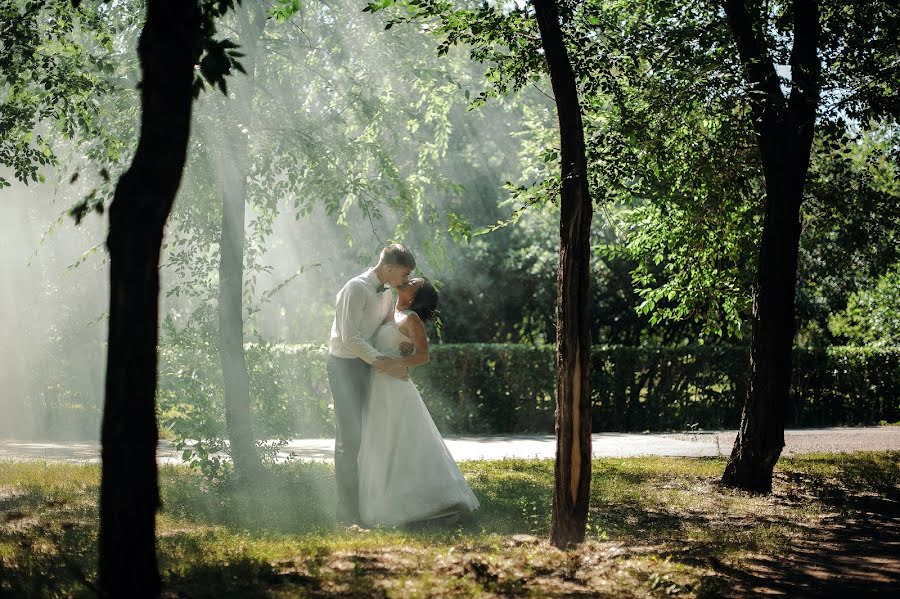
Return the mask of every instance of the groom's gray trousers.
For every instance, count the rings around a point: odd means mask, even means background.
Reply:
[[[361,440],[362,418],[363,406],[368,400],[372,376],[372,367],[362,359],[356,358],[348,359],[330,355],[327,364],[327,372],[329,385],[334,402],[336,435],[334,459],[338,499],[336,514],[339,521],[359,521],[359,504],[358,457]]]

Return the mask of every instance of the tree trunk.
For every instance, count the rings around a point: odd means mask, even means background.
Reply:
[[[225,185],[222,194],[222,226],[220,236],[219,288],[218,299],[219,351],[223,375],[223,388],[227,435],[229,439],[229,451],[238,477],[247,480],[255,480],[262,471],[262,465],[255,446],[255,439],[253,434],[248,371],[244,349],[242,302],[245,207],[245,182],[240,171],[233,176],[226,176],[222,180]]]
[[[137,47],[142,69],[140,138],[132,164],[119,180],[109,212],[110,302],[105,399],[102,427],[102,475],[100,497],[99,564],[100,588],[110,597],[151,597],[159,594],[160,584],[155,545],[155,515],[160,503],[157,476],[156,451],[158,442],[155,408],[158,327],[159,257],[164,227],[180,184],[189,134],[192,98],[193,67],[200,35],[200,11],[196,0],[147,0],[147,18]]]
[[[747,398],[742,413],[740,429],[722,479],[723,484],[754,492],[771,492],[772,472],[784,445],[784,420],[791,375],[791,354],[795,330],[794,307],[800,227],[800,204],[795,194],[791,198],[785,185],[779,185],[781,194],[767,186],[765,218],[756,277],[752,290],[753,316]],[[782,169],[794,171],[786,163]]]
[[[794,309],[800,232],[800,210],[809,163],[820,87],[820,63],[816,52],[819,32],[818,4],[813,0],[795,0],[793,4],[794,40],[791,58],[792,88],[789,100],[785,100],[771,60],[754,33],[753,20],[742,0],[726,0],[725,8],[748,79],[760,93],[754,97],[753,110],[766,186],[765,216],[756,276],[752,292],[753,301],[751,345],[747,393],[739,432],[722,478],[722,484],[752,492],[767,493],[771,491],[773,470],[784,445],[784,424],[791,379],[791,355],[795,331]]]
[[[565,548],[583,541],[588,513],[591,469],[591,432],[589,272],[592,207],[588,186],[583,128],[575,78],[563,40],[556,0],[533,0],[557,106],[561,141],[561,177],[560,252],[558,269],[556,394],[557,392],[555,483],[551,524],[551,541],[556,547]]]
[[[244,348],[242,299],[244,266],[246,188],[249,154],[249,135],[244,132],[252,115],[252,83],[245,78],[234,82],[237,110],[229,110],[219,179],[222,189],[222,219],[220,236],[219,291],[218,299],[219,351],[222,368],[225,412],[230,454],[238,477],[250,481],[258,480],[263,470],[253,436],[249,377]],[[254,73],[259,36],[265,24],[265,13],[257,6],[253,20],[245,13],[253,7],[241,7],[236,11],[241,22],[241,46],[245,56],[241,61],[252,77]]]

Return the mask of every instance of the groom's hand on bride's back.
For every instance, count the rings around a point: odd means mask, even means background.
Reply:
[[[395,369],[399,367],[403,367],[402,362],[402,358],[392,358],[385,356],[379,356],[373,364],[373,367],[380,372],[387,372]]]
[[[402,363],[402,359],[394,359],[383,356],[379,356],[373,365],[374,368],[379,371],[399,379],[408,379],[408,373],[407,369]]]
[[[409,376],[408,373],[408,369],[404,366],[397,364],[383,371],[383,372],[388,375],[398,379],[404,380],[408,380]]]

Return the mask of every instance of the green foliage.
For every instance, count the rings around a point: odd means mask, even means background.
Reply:
[[[600,205],[610,202],[626,207],[605,216],[614,235],[597,244],[596,257],[609,272],[630,264],[638,314],[652,324],[688,321],[699,324],[701,334],[715,338],[739,336],[749,304],[749,270],[755,249],[758,204],[747,203],[748,196],[760,194],[758,162],[746,140],[751,136],[745,100],[731,90],[740,73],[736,61],[728,57],[728,29],[710,26],[712,16],[693,9],[672,20],[669,5],[635,3],[561,2],[562,25],[579,82],[588,156],[591,193]],[[438,52],[461,43],[470,50],[470,58],[487,64],[487,89],[475,102],[543,85],[545,66],[530,4],[512,6],[484,3],[469,9],[440,1],[414,0],[401,3],[406,9],[396,20],[424,22],[439,39]],[[559,192],[558,141],[534,131],[541,143],[522,164],[535,164],[532,183],[509,185],[517,205],[511,217],[479,231],[484,234],[518,222],[525,211],[552,203]],[[371,11],[386,7],[383,1],[370,4]],[[695,57],[696,48],[711,48]]]
[[[322,347],[313,345],[293,346],[277,345],[260,340],[247,348],[247,358],[250,369],[252,406],[255,416],[255,428],[268,437],[313,437],[331,429],[333,425],[333,413],[330,394],[324,369],[328,353]]]
[[[715,345],[673,348],[620,347],[596,346],[592,353],[592,430],[683,430],[691,428],[736,428],[744,400],[747,350],[741,347]],[[446,433],[553,432],[555,406],[553,349],[501,344],[435,345],[430,363],[411,372],[438,427]],[[788,426],[871,424],[900,417],[900,351],[891,347],[883,349],[829,348],[825,350],[795,350],[795,366],[788,415]]]
[[[323,212],[339,225],[329,232],[346,237],[340,252],[362,252],[353,248],[362,225],[372,230],[393,227],[392,239],[412,238],[411,228],[419,221],[428,237],[420,245],[430,255],[440,259],[443,240],[430,232],[442,216],[438,201],[464,191],[440,169],[455,129],[450,116],[465,103],[453,94],[470,75],[459,65],[422,57],[420,37],[403,32],[386,43],[382,29],[345,3],[334,5],[283,3],[276,6],[278,27],[257,6],[241,8],[223,21],[237,30],[248,74],[233,81],[230,96],[205,96],[197,103],[189,164],[164,246],[165,268],[172,275],[165,293],[170,312],[161,341],[170,380],[177,380],[185,359],[206,383],[178,398],[168,391],[161,395],[162,415],[178,440],[201,439],[208,445],[222,446],[221,384],[215,381],[218,326],[213,308],[218,297],[220,237],[223,196],[240,190],[248,208],[244,258],[243,302],[246,332],[249,336],[262,305],[290,291],[290,283],[319,264],[303,265],[291,275],[263,286],[274,270],[265,260],[277,218],[286,213],[299,218]],[[259,436],[279,436],[283,426],[302,433],[304,425],[319,431],[325,393],[318,396],[316,406],[289,412],[278,386],[291,376],[280,368],[271,341],[258,337],[247,356]],[[300,305],[289,305],[298,328],[310,328],[325,317],[306,300]],[[181,402],[195,406],[200,416],[194,425],[189,411],[175,407]],[[316,246],[330,234],[317,231],[310,245]],[[253,387],[263,385],[265,400],[258,400]],[[317,259],[328,254],[327,247],[315,247]],[[291,409],[305,405],[299,397],[292,397]],[[228,42],[220,47],[228,55],[234,46]],[[333,291],[322,293],[333,303]],[[347,16],[335,20],[335,11]]]
[[[205,84],[217,86],[223,94],[227,94],[226,77],[232,74],[232,69],[247,74],[238,59],[244,55],[237,50],[238,46],[229,40],[210,40],[206,41],[203,48],[203,55],[199,63],[199,73],[195,76],[193,89],[195,99],[205,88]]]
[[[0,165],[11,169],[16,179],[24,183],[45,181],[45,168],[60,165],[60,139],[73,142],[96,167],[98,172],[120,161],[126,150],[127,139],[119,138],[109,121],[109,105],[124,102],[125,96],[114,82],[120,57],[113,30],[118,23],[95,3],[86,3],[75,9],[68,0],[1,0],[0,5],[0,34],[4,42],[0,46]],[[99,183],[85,203],[94,205],[110,195],[109,187]],[[0,189],[10,184],[0,175]],[[64,163],[60,179],[67,176]],[[127,109],[121,116],[128,118]]]
[[[674,348],[595,346],[592,356],[593,431],[675,430],[736,428],[744,400],[747,350],[743,347],[712,345]],[[431,347],[431,362],[410,372],[435,422],[443,434],[553,433],[555,408],[553,348],[506,344],[444,344]],[[787,421],[789,426],[857,425],[900,420],[900,349],[830,348],[822,350],[795,350],[795,366]],[[333,418],[325,373],[326,351],[316,346],[255,346],[248,347],[255,427],[259,437],[327,437],[333,435]],[[198,423],[208,421],[211,434],[220,434],[224,424],[221,414],[200,418],[214,403],[220,382],[213,365],[205,367],[183,355],[171,354],[189,366],[180,371],[162,370],[160,389],[161,420],[180,435],[197,434]],[[171,356],[163,364],[175,363]]]
[[[136,95],[138,68],[133,46],[142,26],[144,2],[125,2],[110,8],[105,1],[73,2],[66,0],[1,0],[0,5],[0,31],[4,40],[0,50],[0,165],[12,168],[15,178],[25,183],[45,181],[44,167],[61,166],[59,180],[67,176],[65,169],[87,157],[91,190],[68,210],[77,224],[91,211],[102,215],[111,198],[115,178],[109,174],[123,168],[135,143]],[[226,93],[226,78],[234,71],[244,72],[236,44],[227,39],[215,40],[217,22],[237,5],[240,0],[200,0],[202,19],[195,60],[198,66],[194,82],[195,97],[208,83]],[[79,148],[81,156],[59,155],[65,148],[60,140],[69,141]],[[80,178],[78,170],[68,178],[71,185]],[[0,189],[10,183],[0,176]]]
[[[236,49],[240,46],[228,39],[215,40],[219,21],[241,4],[241,0],[199,0],[202,17],[201,26],[194,62],[197,66],[193,84],[193,92],[195,99],[204,90],[206,85],[218,86],[223,95],[227,95],[226,77],[232,75],[234,71],[247,74],[238,59],[245,55]]]
[[[819,51],[823,60],[827,84],[823,112],[831,118],[848,118],[864,123],[873,120],[890,120],[896,122],[900,113],[900,63],[897,59],[900,54],[900,5],[890,0],[859,2],[851,0],[820,1],[822,36]],[[783,9],[782,23],[789,15],[788,11]]]
[[[636,312],[650,317],[650,326],[688,321],[697,323],[704,338],[740,338],[749,307],[749,292],[758,235],[761,186],[759,163],[752,145],[747,100],[732,90],[741,73],[730,52],[728,32],[708,7],[694,7],[671,18],[678,9],[672,3],[621,3],[588,2],[579,17],[584,24],[572,26],[604,39],[603,45],[577,55],[585,67],[605,74],[591,78],[585,89],[585,123],[598,147],[589,151],[603,197],[627,207],[614,215],[621,233],[615,243],[600,249],[608,255],[624,257],[633,263],[632,280],[640,301]]]
[[[202,469],[209,477],[217,474],[223,466],[222,461],[212,455],[226,450],[224,427],[225,427],[221,367],[217,351],[217,330],[208,325],[215,322],[214,310],[208,304],[204,310],[195,312],[186,326],[178,327],[172,315],[167,315],[161,325],[161,340],[158,357],[157,408],[159,425],[170,432],[166,436],[174,436],[177,449],[183,452],[183,460]]]
[[[791,397],[787,421],[789,425],[804,425],[821,426],[836,422],[852,424],[876,424],[882,421],[895,422],[900,416],[900,392],[897,387],[900,370],[900,350],[896,347],[870,348],[848,347],[833,347],[829,348],[795,351]]]
[[[221,365],[218,349],[218,331],[216,315],[210,303],[192,313],[188,321],[179,325],[171,314],[166,317],[161,328],[157,406],[160,425],[169,431],[185,461],[201,469],[209,478],[221,474],[224,462],[214,454],[227,453]],[[333,427],[333,418],[325,373],[325,352],[321,348],[309,346],[284,348],[260,339],[245,348],[248,367],[253,431],[257,439],[273,441],[267,444],[257,443],[263,461],[271,461],[286,438],[317,436]]]
[[[290,19],[295,14],[300,13],[300,0],[276,0],[274,6],[269,10],[269,15],[275,19],[278,24],[281,24]]]
[[[609,188],[623,188],[621,199],[634,207],[622,215],[625,232],[621,252],[635,261],[634,283],[643,301],[637,311],[652,315],[650,324],[693,318],[703,325],[704,335],[737,339],[744,334],[750,309],[749,294],[761,228],[760,209],[765,192],[750,119],[751,90],[744,85],[732,38],[716,4],[665,0],[651,3],[585,3],[589,21],[594,14],[605,35],[610,53],[585,57],[615,72],[612,90],[585,102],[609,102],[617,119],[609,119],[600,130],[618,166],[598,165],[615,173]],[[893,173],[897,157],[895,135],[897,112],[886,108],[896,102],[891,72],[896,69],[900,17],[896,7],[879,1],[879,9],[840,1],[822,3],[823,34],[819,50],[823,60],[823,91],[811,168],[806,186],[798,310],[802,340],[807,343],[831,344],[825,323],[830,312],[841,309],[849,291],[866,282],[857,275],[875,265],[889,264],[900,224]],[[790,64],[792,19],[790,2],[774,2],[757,27],[776,65]],[[793,85],[787,71],[781,69],[782,86],[789,90]],[[589,106],[585,108],[587,124],[591,121]],[[857,122],[845,120],[850,111]]]
[[[440,430],[446,433],[540,432],[552,429],[555,400],[553,393],[553,379],[554,353],[546,348],[496,344],[475,344],[453,345],[434,345],[430,350],[431,359],[428,364],[411,371],[411,377],[417,385],[433,419]]]
[[[824,345],[840,343],[862,344],[862,337],[828,324],[862,296],[877,297],[879,283],[900,259],[900,169],[897,164],[900,148],[896,127],[872,124],[856,131],[825,130],[816,142],[812,159],[810,180],[807,185],[808,197],[804,205],[797,304],[799,327],[798,342],[805,345]]]
[[[744,336],[750,309],[750,286],[754,276],[764,185],[750,114],[751,93],[745,83],[732,36],[718,3],[675,0],[609,2],[590,0],[586,2],[560,1],[563,30],[579,79],[592,197],[619,206],[609,218],[616,237],[597,245],[597,256],[609,266],[614,259],[630,264],[638,314],[647,318],[650,326],[674,328],[687,321],[697,327],[700,339],[735,339]],[[837,0],[820,3],[823,33],[819,50],[825,68],[819,146],[874,119],[871,130],[897,122],[896,78],[900,16],[893,2],[877,2],[865,5]],[[394,22],[416,22],[436,38],[439,53],[454,45],[464,45],[472,59],[486,63],[486,89],[476,103],[542,84],[544,67],[530,4],[454,3],[441,0],[372,1],[366,11],[388,10]],[[849,218],[830,230],[815,225],[821,214],[840,211],[879,184],[876,177],[861,183],[858,171],[830,169],[827,150],[812,170],[808,190],[813,194],[803,241],[811,253],[802,271],[820,280],[841,271],[841,262],[814,248],[818,242],[857,228]],[[511,185],[519,204],[512,217],[482,230],[487,233],[519,221],[523,212],[552,201],[558,185],[558,152],[552,137],[530,155],[531,164],[548,161],[529,183]],[[774,2],[757,25],[776,65],[790,64],[792,16],[789,2]],[[804,337],[828,344],[824,299],[838,302],[847,296],[816,283],[800,293],[800,318],[815,320]],[[874,237],[888,241],[899,227],[889,203],[870,213],[888,226],[876,228]],[[830,192],[836,187],[853,186],[854,193],[841,197]],[[789,89],[793,83],[782,69],[783,85]]]
[[[851,295],[845,311],[832,315],[830,322],[830,328],[835,335],[845,338],[854,345],[877,347],[900,346],[900,263],[896,265],[879,279],[874,287],[863,289]]]

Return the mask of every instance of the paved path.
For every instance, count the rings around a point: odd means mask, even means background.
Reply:
[[[598,457],[626,457],[646,455],[695,457],[728,456],[735,437],[735,430],[678,434],[601,433],[592,435],[593,456]],[[783,455],[823,452],[848,452],[864,450],[900,450],[900,426],[888,427],[808,429],[786,431],[786,447]],[[448,448],[456,460],[519,458],[553,458],[555,454],[555,435],[492,435],[449,437],[445,439]],[[99,446],[95,443],[63,443],[5,440],[0,438],[0,459],[36,459],[94,462],[99,461]],[[322,461],[333,461],[333,439],[297,439],[290,442],[281,451],[278,460],[295,459]],[[164,463],[180,463],[180,457],[170,442],[162,441],[159,448],[159,462]]]

